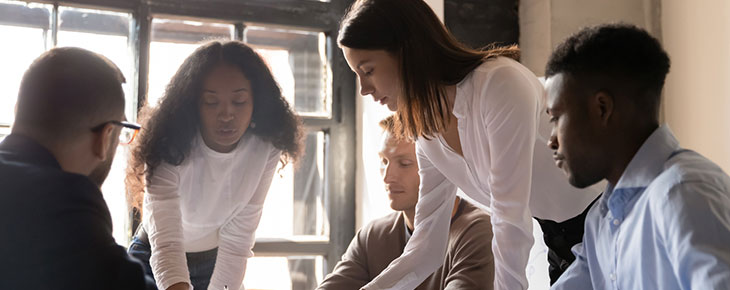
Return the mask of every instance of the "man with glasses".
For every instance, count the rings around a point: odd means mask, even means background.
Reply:
[[[125,121],[124,110],[123,75],[115,65],[103,56],[78,48],[56,48],[45,53],[33,62],[23,77],[18,96],[16,115],[11,134],[0,143],[0,255],[0,289],[154,289],[154,285],[145,280],[141,264],[129,257],[121,246],[116,244],[112,236],[112,224],[110,214],[99,188],[109,172],[117,146],[121,142],[131,142],[140,126]]]

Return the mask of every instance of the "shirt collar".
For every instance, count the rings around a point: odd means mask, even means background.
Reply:
[[[469,105],[466,98],[473,96],[472,91],[472,87],[467,85],[472,76],[474,72],[472,71],[465,77],[456,85],[456,91],[455,95],[454,106],[452,112],[457,119],[464,119],[467,115]]]
[[[629,163],[616,185],[608,184],[603,199],[602,208],[603,212],[610,210],[613,216],[619,218],[623,218],[626,213],[625,208],[628,203],[638,194],[642,192],[662,171],[666,160],[676,151],[680,148],[679,143],[674,136],[668,126],[662,125],[653,132],[645,141]]]
[[[218,152],[211,148],[206,145],[201,133],[199,129],[195,141],[196,142],[194,146],[198,146],[202,151],[205,155],[214,158],[230,158],[235,155],[237,151],[247,143],[246,141],[253,133],[245,132],[238,142],[236,146],[232,151],[223,153],[224,152]]]
[[[626,168],[615,187],[616,189],[627,188],[647,187],[651,182],[655,178],[660,174],[666,161],[674,152],[680,148],[679,143],[666,125],[662,125],[651,134],[636,153]]]
[[[412,235],[412,234],[405,221],[405,218],[403,224],[405,234],[405,238],[406,244],[409,241]]]
[[[17,162],[28,163],[38,165],[51,167],[60,169],[61,167],[57,160],[50,151],[34,140],[28,137],[15,133],[14,133],[7,136],[0,144],[0,153],[6,152],[11,154],[12,157],[7,158]]]

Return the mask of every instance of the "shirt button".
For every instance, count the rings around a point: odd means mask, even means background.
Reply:
[[[614,219],[613,222],[613,224],[617,226],[617,225],[621,224],[620,223],[619,219]]]
[[[616,275],[613,273],[610,274],[610,279],[613,281],[617,280],[616,279]]]

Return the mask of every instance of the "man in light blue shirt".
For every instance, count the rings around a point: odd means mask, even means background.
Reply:
[[[730,178],[716,165],[697,153],[682,149],[668,127],[659,125],[658,118],[661,91],[669,68],[669,58],[657,40],[641,29],[629,25],[613,24],[587,28],[570,37],[554,51],[547,66],[547,110],[553,125],[553,132],[548,145],[554,150],[556,165],[565,171],[573,186],[586,187],[605,178],[609,184],[604,194],[590,210],[586,219],[583,243],[572,248],[577,258],[551,289],[662,289],[730,289]]]

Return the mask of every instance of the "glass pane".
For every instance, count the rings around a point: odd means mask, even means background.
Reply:
[[[148,77],[148,86],[147,103],[153,106],[156,106],[165,89],[171,78],[185,59],[199,46],[201,42],[213,39],[232,39],[234,29],[233,25],[216,23],[191,21],[171,19],[161,19],[155,18],[152,23],[152,31],[151,33],[152,41],[150,45],[150,73]]]
[[[133,50],[129,46],[129,28],[132,18],[130,14],[105,11],[64,7],[59,7],[59,28],[57,46],[62,47],[69,46],[80,47],[103,55],[108,58],[118,66],[126,78],[126,82],[123,86],[126,98],[126,113],[129,119],[136,116],[136,95],[134,91],[134,63]]]
[[[313,236],[329,238],[329,223],[326,212],[328,202],[325,187],[325,154],[327,146],[327,136],[323,131],[308,133],[305,142],[305,154],[294,167],[291,163],[276,173],[264,205],[263,215],[256,233],[256,237],[267,238],[288,238],[296,236]]]
[[[321,256],[293,256],[289,257],[255,257],[248,259],[247,268],[244,280],[244,285],[246,289],[253,290],[308,290],[315,289],[323,279],[324,273],[324,258]]]
[[[125,75],[126,81],[123,87],[125,93],[127,118],[132,120],[136,115],[136,97],[134,91],[134,62],[133,51],[129,46],[129,27],[132,20],[131,14],[105,11],[64,7],[59,7],[59,27],[57,43],[58,47],[72,46],[87,49],[103,55],[116,64]],[[129,235],[128,229],[129,217],[124,185],[125,169],[127,164],[128,152],[127,146],[119,146],[116,153],[114,162],[107,178],[102,187],[103,195],[111,214],[113,225],[113,235],[118,244],[126,245]]]
[[[266,59],[284,94],[299,114],[309,116],[329,117],[331,104],[330,79],[330,72],[327,62],[325,46],[326,37],[324,33],[270,28],[253,26],[248,26],[245,31],[245,41],[254,47]]]
[[[2,142],[6,136],[10,134],[10,128],[8,127],[0,127],[0,142]]]
[[[0,70],[0,79],[2,83],[0,87],[0,125],[11,125],[14,119],[14,114],[18,91],[23,74],[33,60],[46,50],[47,46],[46,41],[50,35],[50,18],[52,5],[29,4],[15,1],[0,1],[0,39],[9,41],[0,46],[0,62],[3,66]]]
[[[113,237],[117,243],[126,247],[130,241],[131,233],[129,209],[127,201],[124,181],[126,176],[127,163],[129,156],[129,146],[119,144],[117,148],[112,166],[107,177],[102,185],[101,189],[105,201],[111,214],[113,226]]]

